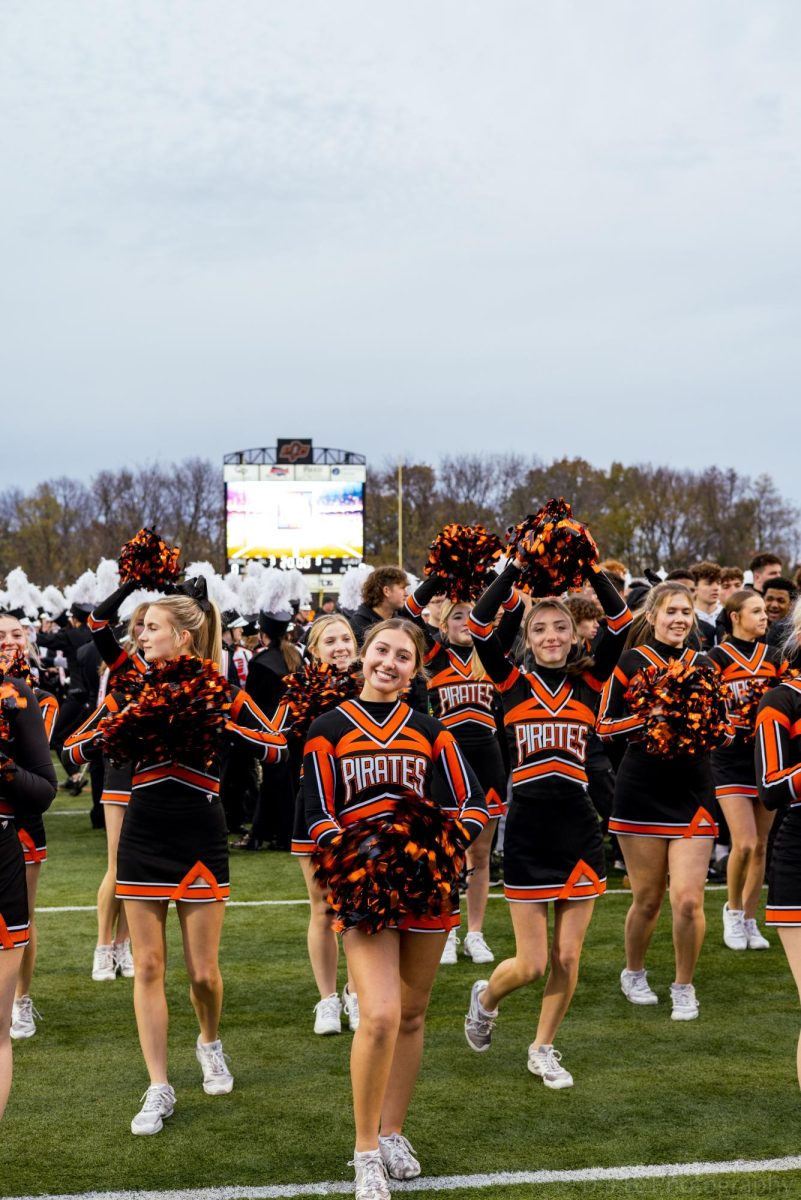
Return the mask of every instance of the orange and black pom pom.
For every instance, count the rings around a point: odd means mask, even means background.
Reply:
[[[401,917],[439,916],[449,914],[456,895],[468,837],[461,823],[449,818],[438,805],[408,792],[398,799],[392,817],[361,820],[347,826],[322,850],[315,853],[316,878],[327,891],[337,930],[356,928],[370,934],[397,924]]]
[[[536,596],[558,595],[567,590],[580,587],[598,556],[597,545],[586,526],[574,519],[570,504],[560,498],[549,500],[538,513],[529,516],[515,527],[508,540],[507,552],[510,558],[518,558],[525,563],[518,587]]]
[[[297,736],[304,736],[316,717],[360,693],[362,682],[360,668],[354,663],[342,672],[328,664],[310,661],[300,670],[284,677],[286,688],[283,698],[288,708],[288,730]]]
[[[665,668],[647,666],[635,676],[624,696],[632,713],[644,717],[642,743],[647,752],[667,758],[704,753],[724,742],[728,726],[725,696],[725,685],[718,671],[711,666],[703,664],[694,665],[673,658]]]
[[[29,662],[21,646],[15,646],[13,650],[0,650],[0,679],[7,677],[18,678],[30,685],[32,684],[32,676]]]
[[[0,743],[6,743],[10,741],[12,736],[12,731],[9,719],[9,714],[16,710],[27,708],[27,699],[20,695],[13,683],[9,682],[12,672],[6,671],[0,665]]]
[[[458,524],[448,524],[440,531],[430,546],[428,558],[423,570],[425,576],[437,575],[443,582],[443,590],[453,602],[472,602],[484,591],[491,576],[493,564],[499,559],[503,551],[503,546],[499,538],[480,525],[465,526]]]
[[[118,562],[121,584],[133,582],[144,588],[157,588],[168,583],[175,583],[180,576],[179,555],[179,548],[171,548],[163,541],[155,530],[143,528],[122,548]]]
[[[209,767],[215,762],[223,743],[225,726],[231,704],[230,688],[213,661],[181,657],[154,668],[144,679],[138,696],[127,703],[125,694],[114,693],[123,709],[101,721],[103,751],[115,765],[161,760],[185,762]]]
[[[733,716],[736,720],[736,726],[745,737],[750,740],[754,739],[757,713],[760,703],[766,692],[776,686],[776,679],[757,677],[749,681],[747,693],[737,704]]]

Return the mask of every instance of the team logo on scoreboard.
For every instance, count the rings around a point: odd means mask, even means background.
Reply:
[[[312,462],[312,441],[299,439],[278,439],[277,446],[277,459],[281,462],[285,462],[293,464]]]

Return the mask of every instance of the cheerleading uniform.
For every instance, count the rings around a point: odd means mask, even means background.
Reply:
[[[787,811],[776,833],[768,875],[768,896],[766,910],[766,924],[784,928],[801,926],[801,680],[785,680],[765,695],[759,705],[755,736],[755,763],[759,796],[766,808],[775,809],[787,805]]]
[[[116,899],[125,900],[185,901],[198,903],[229,899],[228,853],[226,823],[219,795],[219,763],[210,767],[204,762],[181,761],[150,757],[134,763],[131,798],[124,821],[118,850]],[[272,730],[266,718],[243,690],[233,689],[234,697],[224,728],[231,741],[269,764],[286,756],[286,739]],[[102,719],[120,711],[120,703],[113,693],[106,696],[97,710],[65,743],[64,757],[75,768],[99,752]]]
[[[119,643],[113,631],[111,621],[123,599],[133,591],[136,585],[130,582],[92,612],[87,621],[94,643],[109,671],[108,687],[113,691],[115,674],[131,670],[143,677],[149,669],[148,663],[138,651],[131,656]],[[105,756],[103,762],[103,785],[100,801],[101,805],[126,807],[130,800],[132,784],[132,768],[130,764],[116,766]]]
[[[379,821],[402,809],[404,793],[435,799],[442,809],[462,823],[473,841],[489,820],[483,793],[452,735],[441,723],[401,702],[375,702],[348,700],[319,717],[311,724],[304,754],[303,786],[307,828],[317,847],[322,848],[345,827],[357,821]],[[453,890],[449,915],[414,917],[400,915],[394,927],[407,932],[443,932],[459,925],[458,891]],[[446,795],[432,786],[437,775],[443,778]]]
[[[17,820],[17,829],[18,837],[23,849],[24,860],[26,867],[38,865],[47,860],[46,834],[42,814],[26,812],[24,818]],[[53,729],[58,715],[59,703],[53,695],[33,685],[32,689],[42,714],[48,745],[52,738]]]
[[[12,684],[25,706],[13,707],[3,704],[2,717],[9,725],[8,739],[0,742],[0,867],[0,952],[25,947],[29,939],[28,901],[23,850],[16,831],[15,817],[29,824],[29,818],[46,810],[55,796],[57,783],[44,724],[34,693],[23,681],[7,676],[5,682]]]
[[[500,818],[505,811],[506,773],[499,743],[496,715],[497,692],[490,678],[476,678],[473,669],[474,645],[454,645],[434,637],[432,628],[422,619],[422,613],[432,596],[443,588],[443,581],[435,575],[422,582],[405,603],[404,614],[421,628],[426,639],[427,651],[424,662],[427,673],[428,698],[434,715],[453,735],[484,791],[490,819]],[[513,592],[503,603],[504,613],[498,633],[506,650],[510,648],[522,617],[523,601]]]
[[[559,900],[595,899],[605,891],[605,863],[601,827],[587,791],[586,756],[588,738],[596,723],[595,704],[604,679],[610,674],[622,648],[624,631],[632,621],[630,611],[610,580],[594,568],[591,582],[607,616],[604,636],[599,642],[594,667],[571,676],[565,668],[536,667],[522,672],[506,654],[492,622],[498,607],[519,579],[520,568],[512,561],[476,602],[469,624],[480,659],[501,695],[511,759],[512,796],[507,816],[504,844],[504,883],[506,898],[512,903],[543,903]]]
[[[709,657],[718,667],[726,685],[728,713],[736,735],[731,746],[714,750],[712,754],[712,767],[717,801],[734,796],[743,796],[756,800],[758,796],[754,757],[754,720],[740,714],[743,707],[753,701],[755,687],[777,686],[787,673],[788,665],[779,650],[760,641],[749,641],[731,637],[709,651]]]
[[[710,657],[693,649],[674,647],[653,639],[647,643],[627,650],[603,690],[597,731],[604,740],[627,739],[628,743],[616,777],[614,806],[608,829],[613,834],[664,839],[689,838],[717,838],[718,828],[713,815],[715,795],[710,753],[682,754],[671,757],[650,753],[636,738],[645,726],[645,717],[629,713],[625,695],[631,682],[645,667],[666,668],[670,660],[677,659],[688,665],[712,665]],[[734,732],[729,728],[725,738],[730,741]]]

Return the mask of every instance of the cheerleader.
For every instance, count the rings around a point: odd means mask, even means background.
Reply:
[[[10,1034],[16,985],[29,935],[29,923],[25,865],[22,847],[15,826],[15,816],[24,821],[45,811],[53,800],[56,790],[56,779],[42,715],[31,688],[18,677],[0,678],[0,1118],[4,1111],[11,1085],[12,1057]]]
[[[723,908],[723,935],[726,946],[733,950],[764,950],[770,945],[757,926],[756,911],[764,879],[768,837],[775,813],[765,808],[759,799],[754,764],[754,709],[761,692],[780,683],[787,671],[787,664],[779,650],[764,643],[768,620],[765,602],[760,594],[750,589],[735,592],[724,603],[725,620],[732,633],[721,644],[710,651],[709,656],[720,669],[727,686],[727,705],[736,737],[731,747],[717,749],[711,754],[716,798],[725,817],[731,839],[727,868],[728,899]]]
[[[310,917],[307,935],[307,948],[314,978],[321,998],[314,1008],[314,1033],[320,1035],[340,1034],[343,1010],[353,1033],[359,1027],[358,995],[349,981],[344,988],[341,1000],[337,988],[337,972],[339,952],[339,939],[333,927],[326,892],[315,879],[312,858],[314,844],[309,835],[306,823],[302,781],[297,793],[291,853],[298,860],[309,897]],[[314,663],[322,663],[344,673],[359,656],[352,629],[344,616],[334,613],[318,617],[311,626],[306,643],[307,653]],[[290,715],[283,700],[272,724],[288,738],[293,733]]]
[[[23,849],[28,903],[29,929],[29,941],[25,948],[19,973],[13,1007],[11,1034],[12,1039],[26,1039],[35,1035],[37,1015],[30,994],[38,947],[38,933],[35,917],[36,900],[41,867],[47,858],[46,836],[43,819],[40,813],[27,812],[18,814],[17,833]],[[31,652],[31,644],[18,617],[5,614],[0,616],[0,655],[16,655],[26,666]],[[31,684],[28,672],[25,679],[32,688],[42,715],[49,744],[58,714],[59,706],[55,696]]]
[[[118,974],[126,978],[134,977],[134,966],[126,914],[123,906],[116,896],[116,874],[118,846],[125,812],[131,793],[132,768],[130,764],[118,766],[103,758],[103,786],[100,802],[103,807],[107,846],[107,867],[97,893],[98,939],[94,950],[91,976],[94,981],[114,981]],[[119,683],[127,671],[143,677],[148,667],[139,646],[149,601],[137,604],[128,622],[127,650],[117,640],[113,628],[120,606],[139,586],[133,582],[127,582],[92,611],[87,624],[96,647],[109,672],[101,683],[102,694],[115,688],[115,680]]]
[[[759,796],[765,807],[771,811],[786,806],[786,812],[774,840],[769,872],[766,925],[776,927],[798,990],[801,995],[801,679],[786,679],[762,698],[758,710],[755,739],[756,774]],[[801,600],[792,610],[790,650],[796,651],[801,643]],[[797,1058],[798,1079],[801,1086],[801,1039],[799,1039]]]
[[[618,738],[629,741],[616,777],[614,806],[608,829],[618,837],[634,895],[625,926],[626,966],[621,974],[621,991],[633,1005],[656,1005],[659,996],[648,986],[645,959],[669,881],[676,963],[675,981],[671,984],[672,1020],[695,1020],[700,1012],[692,980],[704,937],[704,889],[711,850],[718,829],[711,812],[714,802],[714,786],[709,752],[672,757],[649,753],[636,738],[645,725],[643,716],[630,713],[624,696],[632,680],[645,667],[665,668],[672,659],[695,665],[712,665],[709,658],[686,645],[694,629],[693,597],[682,583],[671,581],[657,585],[647,594],[645,609],[628,634],[627,647],[602,696],[597,733],[604,739]]]
[[[423,581],[406,601],[405,610],[424,632],[427,646],[425,661],[429,697],[434,715],[453,735],[483,789],[490,820],[467,851],[468,868],[467,909],[468,931],[464,939],[464,952],[476,965],[494,962],[494,955],[484,938],[483,925],[490,885],[490,856],[498,821],[505,809],[506,774],[498,738],[495,709],[497,695],[476,651],[468,623],[472,605],[443,598],[438,605],[440,623],[437,638],[423,615],[443,586],[443,580],[434,574]],[[506,650],[510,648],[520,622],[523,602],[513,593],[504,604],[505,613],[512,613],[511,624],[506,619],[499,634]],[[457,962],[458,934],[452,929],[441,958],[444,964]]]
[[[142,1108],[130,1124],[133,1134],[156,1134],[174,1110],[175,1095],[167,1076],[167,1009],[165,991],[165,927],[169,900],[176,900],[192,1002],[201,1029],[195,1051],[202,1070],[204,1091],[212,1096],[230,1092],[234,1084],[218,1037],[223,991],[218,959],[225,901],[229,895],[226,825],[219,798],[219,766],[208,767],[202,757],[193,763],[170,760],[169,753],[143,746],[143,755],[134,762],[131,798],[126,810],[118,850],[116,897],[125,902],[132,942],[135,969],[134,1002],[141,1047],[150,1077]],[[220,612],[208,598],[202,577],[181,586],[192,594],[170,595],[149,605],[139,643],[147,664],[166,663],[187,656],[221,663]],[[242,690],[236,692],[224,727],[230,738],[267,762],[274,762],[286,754],[286,743]],[[65,743],[65,756],[75,768],[100,750],[103,718],[119,712],[123,698],[111,692],[96,711]]]
[[[464,1033],[471,1048],[480,1053],[489,1049],[501,999],[543,975],[548,964],[548,902],[555,904],[549,976],[544,991],[535,1038],[528,1050],[528,1069],[552,1090],[571,1087],[574,1078],[563,1066],[553,1043],[575,991],[581,950],[596,900],[606,889],[602,830],[589,796],[585,765],[588,739],[596,723],[595,707],[602,682],[610,674],[622,649],[623,634],[632,616],[613,583],[596,567],[588,575],[608,620],[593,657],[577,651],[578,633],[568,606],[554,598],[534,600],[526,615],[523,629],[526,646],[534,661],[530,672],[522,673],[507,656],[491,623],[500,603],[508,599],[524,563],[513,560],[483,594],[474,609],[469,623],[481,661],[501,694],[512,761],[512,797],[507,815],[504,842],[504,888],[511,910],[516,946],[515,956],[500,963],[488,980],[473,983]]]
[[[321,849],[344,827],[358,820],[378,820],[393,813],[410,790],[420,797],[431,797],[434,775],[442,775],[448,790],[447,809],[459,817],[467,837],[474,840],[488,821],[482,792],[451,734],[438,721],[411,708],[399,698],[422,666],[425,651],[422,633],[407,620],[395,618],[378,623],[367,632],[361,654],[364,683],[359,699],[345,702],[313,721],[305,748],[304,789],[308,834]],[[420,1165],[402,1131],[422,1056],[425,1013],[448,929],[458,922],[458,910],[445,915],[416,917],[400,912],[396,924],[372,934],[346,923],[342,942],[359,999],[361,1019],[352,1044],[351,1069],[356,1136],[354,1161],[357,1200],[388,1200],[387,1176],[405,1180],[420,1175]]]

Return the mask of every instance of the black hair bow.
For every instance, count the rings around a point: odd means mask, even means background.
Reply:
[[[169,594],[178,594],[187,596],[196,602],[204,613],[211,612],[211,602],[208,595],[207,581],[205,576],[200,575],[186,580],[181,583],[171,585],[168,590]]]

